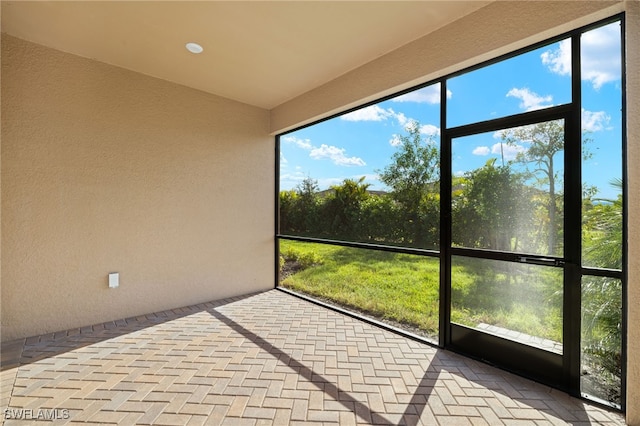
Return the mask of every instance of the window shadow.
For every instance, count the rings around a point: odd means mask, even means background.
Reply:
[[[326,394],[331,397],[362,420],[371,424],[388,425],[396,424],[354,397],[334,383],[260,336],[215,309],[208,311],[212,316],[268,353],[281,363],[286,365]],[[456,357],[462,357],[448,353],[440,349],[433,349],[437,352],[433,359],[441,359],[439,363],[431,362],[413,393],[397,425],[408,426],[414,426],[421,424],[420,420],[434,392],[434,386],[440,380],[442,374],[454,374],[467,381],[474,373],[466,374],[456,372],[457,366],[447,367],[447,358]],[[580,424],[591,423],[593,420],[586,411],[584,403],[567,395],[562,394],[558,391],[556,410],[552,408],[541,409],[539,397],[535,391],[528,391],[526,395],[516,396],[519,392],[514,389],[510,395],[498,386],[492,386],[487,392],[497,392],[512,400],[520,407],[528,407],[544,412],[568,424]],[[483,381],[478,380],[479,389],[484,386]],[[456,364],[460,361],[451,359],[451,364]],[[514,381],[521,380],[526,380],[514,376]],[[499,375],[511,375],[505,372]],[[570,408],[562,405],[570,404]]]
[[[365,404],[357,400],[348,393],[310,368],[306,366],[269,342],[216,310],[212,310],[208,312],[217,319],[239,334],[243,336],[260,348],[273,356],[280,362],[288,366],[294,371],[331,397],[365,421],[378,425],[391,425],[393,424],[380,414],[371,409]]]

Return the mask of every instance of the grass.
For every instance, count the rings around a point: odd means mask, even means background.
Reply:
[[[316,263],[285,278],[280,284],[284,287],[335,302],[340,305],[354,309],[382,320],[390,321],[418,329],[426,336],[436,339],[438,328],[439,296],[439,259],[418,256],[327,245],[297,242],[282,240],[280,250],[286,260],[290,260],[316,258]]]
[[[472,327],[485,323],[562,343],[562,270],[534,265],[525,265],[493,260],[485,260],[454,257],[452,272],[452,321]]]
[[[281,265],[295,266],[292,273],[287,274],[281,281],[281,286],[332,302],[418,333],[435,340],[438,335],[439,313],[439,259],[427,257],[329,245],[280,240]],[[487,262],[460,262],[452,268],[452,321],[473,327],[485,323],[561,342],[561,304],[555,291],[555,277],[542,273],[533,273],[522,270],[510,274],[499,271],[497,264],[488,269]]]

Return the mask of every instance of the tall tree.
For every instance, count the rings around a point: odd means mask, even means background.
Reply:
[[[298,194],[295,213],[300,231],[301,235],[309,235],[313,236],[317,232],[319,223],[318,218],[318,191],[319,189],[317,180],[307,177],[297,185],[296,190],[297,194]]]
[[[564,149],[564,121],[556,120],[511,129],[502,133],[502,139],[509,146],[522,149],[516,156],[514,161],[529,166],[532,176],[536,178],[539,187],[548,187],[548,199],[546,207],[548,214],[547,254],[552,255],[556,253],[558,217],[557,219],[558,207],[558,185],[562,185],[562,163],[558,164],[558,156]]]
[[[439,193],[438,185],[440,176],[439,151],[433,136],[423,138],[418,121],[412,121],[406,127],[407,135],[402,135],[398,137],[397,151],[393,154],[391,163],[381,171],[378,171],[381,181],[389,187],[393,198],[402,205],[411,240],[415,246],[423,246],[427,243],[435,243],[427,241],[426,229],[428,225],[421,220],[421,211],[429,210],[426,205],[430,200],[430,192]],[[434,216],[433,220],[437,220]]]

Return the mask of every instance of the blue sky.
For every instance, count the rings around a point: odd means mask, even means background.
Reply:
[[[321,190],[340,183],[346,178],[358,179],[364,176],[371,189],[386,189],[378,178],[378,173],[389,163],[398,143],[398,135],[407,134],[406,126],[416,120],[426,140],[440,144],[440,85],[436,84],[285,135],[281,136],[280,179],[281,190],[295,188],[306,176],[316,179]],[[571,102],[571,79],[570,42],[565,40],[490,66],[447,80],[447,126],[456,126]],[[583,163],[583,182],[599,188],[598,197],[615,198],[616,192],[609,183],[612,179],[621,177],[621,117],[620,24],[614,23],[585,33],[582,37],[582,104],[583,131],[592,140],[587,146],[593,157]],[[453,173],[458,175],[482,166],[491,158],[500,158],[501,136],[495,132],[453,141]],[[525,146],[502,146],[505,159],[513,158]]]

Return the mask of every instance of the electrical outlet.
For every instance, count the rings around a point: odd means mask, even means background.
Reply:
[[[109,288],[115,288],[119,287],[119,273],[115,272],[116,273],[109,273]]]

